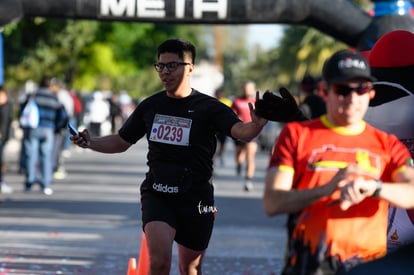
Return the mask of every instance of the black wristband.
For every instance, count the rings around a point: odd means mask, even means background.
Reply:
[[[382,187],[382,182],[381,180],[377,180],[376,182],[377,186],[376,184],[376,189],[373,194],[372,196],[378,198],[380,194]]]

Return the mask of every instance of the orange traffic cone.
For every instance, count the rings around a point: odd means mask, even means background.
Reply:
[[[142,239],[138,265],[137,272],[136,274],[139,275],[148,275],[150,270],[150,262],[149,255],[146,238],[144,233],[142,233]]]
[[[129,259],[127,275],[137,275],[136,260],[135,258],[131,258]]]

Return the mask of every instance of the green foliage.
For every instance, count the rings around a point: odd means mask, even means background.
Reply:
[[[348,48],[348,46],[322,33],[315,29],[303,26],[292,25],[284,27],[284,33],[278,47],[267,52],[262,52],[258,54],[256,59],[243,74],[251,76],[257,82],[257,87],[263,90],[269,89],[276,90],[281,86],[288,87],[294,94],[297,90],[298,84],[306,73],[310,74],[316,77],[321,76],[322,67],[324,62],[331,54],[340,49]],[[369,0],[353,0],[355,4],[367,9],[371,8],[372,2]]]
[[[22,20],[5,32],[4,46],[5,64],[6,69],[5,76],[8,87],[17,89],[21,85],[27,80],[31,79],[37,81],[44,75],[54,75],[66,80],[69,84],[72,76],[76,70],[77,60],[78,56],[86,46],[92,42],[98,22],[51,20],[44,20],[40,18]]]
[[[267,52],[262,52],[258,54],[256,60],[245,73],[255,79],[258,88],[263,91],[269,89],[276,90],[281,86],[288,87],[294,94],[297,93],[298,84],[305,74],[310,74],[316,77],[320,76],[324,61],[334,52],[339,49],[348,47],[346,45],[312,28],[300,26],[285,26],[283,36],[278,47]]]
[[[196,43],[198,38],[197,31],[192,28],[186,28],[169,24],[134,23],[106,22],[79,20],[64,20],[36,18],[32,19],[25,19],[13,24],[7,25],[3,33],[4,37],[5,85],[11,90],[17,90],[28,80],[39,81],[43,75],[53,75],[65,80],[66,85],[80,91],[89,92],[96,89],[117,91],[126,90],[135,97],[142,97],[161,89],[161,83],[154,80],[155,73],[152,65],[156,60],[156,48],[159,43],[168,38],[181,36]]]
[[[17,90],[28,80],[39,81],[43,74],[53,75],[64,79],[68,86],[80,91],[90,92],[96,89],[117,91],[126,90],[135,98],[144,97],[163,88],[152,65],[157,60],[156,47],[167,38],[181,37],[194,43],[197,48],[197,62],[207,60],[222,64],[222,68],[225,80],[224,86],[227,95],[236,95],[240,93],[241,85],[247,79],[255,81],[259,90],[275,89],[282,85],[288,87],[293,91],[297,89],[297,84],[306,72],[316,76],[320,75],[322,64],[329,55],[336,50],[347,46],[314,29],[301,26],[285,26],[283,37],[278,47],[265,52],[260,49],[247,49],[246,26],[228,25],[221,26],[222,35],[219,42],[214,36],[213,25],[186,25],[74,20],[65,20],[37,18],[25,19],[9,24],[3,29],[4,41],[5,84],[8,89]],[[368,8],[372,3],[368,0],[354,0],[356,4]]]

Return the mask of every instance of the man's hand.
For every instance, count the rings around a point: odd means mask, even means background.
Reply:
[[[84,129],[82,132],[77,135],[71,135],[70,140],[75,144],[80,147],[84,148],[88,148],[90,143],[90,135],[87,129]]]
[[[323,187],[326,191],[326,195],[331,195],[334,191],[339,190],[340,192],[340,198],[332,201],[328,204],[333,205],[340,204],[340,208],[344,211],[348,209],[352,206],[359,203],[368,197],[371,197],[374,193],[377,187],[376,181],[372,179],[365,179],[363,169],[355,163],[350,163],[347,167],[340,169],[332,179],[325,185]]]
[[[375,180],[369,179],[369,180],[359,177],[345,185],[341,189],[341,199],[340,208],[345,211],[352,206],[357,204],[364,200],[365,198],[370,197],[374,194],[377,185]]]
[[[295,99],[286,88],[282,87],[279,90],[281,97],[274,94],[270,91],[266,91],[263,96],[263,99],[256,100],[255,107],[257,115],[272,121],[282,122],[299,121],[309,120],[301,111],[298,106]]]

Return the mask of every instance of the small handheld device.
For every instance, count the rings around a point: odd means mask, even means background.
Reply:
[[[69,131],[72,136],[76,136],[80,135],[80,134],[76,128],[70,123],[68,123],[68,129]],[[83,142],[87,143],[86,139],[82,136],[79,136],[82,138]]]
[[[71,135],[79,135],[79,133],[75,127],[70,123],[68,123],[68,128]]]

